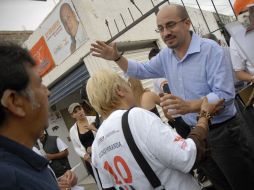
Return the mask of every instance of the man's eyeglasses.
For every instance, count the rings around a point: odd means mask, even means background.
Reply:
[[[166,30],[170,30],[174,29],[177,24],[186,20],[188,18],[184,18],[178,21],[173,22],[175,21],[171,21],[165,24],[165,27],[161,26],[158,27],[155,31],[159,33],[162,33],[166,28]]]

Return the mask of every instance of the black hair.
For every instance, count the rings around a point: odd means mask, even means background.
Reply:
[[[86,114],[90,114],[94,112],[95,112],[95,111],[91,105],[89,101],[86,89],[87,82],[85,82],[82,86],[80,90],[80,97],[82,101],[82,107],[84,110]]]
[[[185,7],[181,5],[175,4],[174,5],[177,9],[178,15],[181,19],[185,19],[189,18],[188,12],[187,11]]]
[[[201,36],[204,38],[210,39],[218,43],[219,43],[219,41],[217,37],[212,33],[208,33],[208,34]]]
[[[148,56],[149,60],[153,57],[157,55],[160,51],[160,49],[158,48],[152,48],[150,51]]]
[[[10,90],[20,91],[24,90],[28,86],[29,80],[29,76],[26,69],[26,66],[34,66],[35,64],[34,60],[32,58],[27,50],[23,48],[18,45],[9,43],[0,43],[0,101],[3,95],[3,94],[6,89],[12,89]],[[6,109],[2,106],[4,105],[0,104],[0,125],[5,121],[7,114]]]

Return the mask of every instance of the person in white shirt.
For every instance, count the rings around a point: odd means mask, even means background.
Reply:
[[[254,132],[253,123],[254,111],[253,104],[246,107],[243,102],[240,94],[245,94],[246,97],[250,96],[245,89],[248,84],[254,83],[254,61],[253,57],[254,39],[254,32],[253,28],[254,24],[254,0],[246,1],[238,0],[240,1],[235,1],[234,5],[234,9],[237,15],[238,22],[232,23],[236,25],[231,29],[226,26],[228,30],[231,35],[230,42],[230,54],[233,68],[236,78],[243,83],[237,90],[237,92],[241,92],[236,95],[236,102],[237,108],[243,119],[245,120],[246,124],[244,128],[246,132],[250,147],[254,150]]]
[[[92,163],[98,169],[103,188],[106,189],[126,189],[149,190],[153,189],[149,182],[139,167],[130,150],[123,135],[121,121],[123,113],[135,105],[135,98],[128,83],[117,74],[106,70],[101,70],[91,76],[87,83],[86,89],[90,103],[98,113],[100,113],[104,120],[98,131],[92,146]],[[201,108],[201,114],[196,126],[190,133],[187,139],[182,138],[171,128],[159,118],[150,112],[141,108],[134,108],[130,110],[128,120],[133,138],[139,149],[160,180],[165,189],[190,190],[196,190],[201,188],[196,180],[188,172],[204,157],[206,142],[208,131],[208,115],[211,115],[218,110],[219,106],[223,101],[213,104],[208,104],[207,98],[204,98]]]
[[[97,131],[97,130],[92,122],[94,122],[95,118],[94,116],[90,117],[86,116],[85,112],[81,105],[78,103],[73,103],[69,106],[68,111],[72,118],[74,118],[76,121],[70,130],[70,137],[74,148],[76,152],[81,158],[85,160],[86,167],[88,171],[88,173],[95,177],[94,174],[93,170],[90,163],[91,161],[91,157],[90,159],[91,153],[91,146],[94,140],[94,132]]]
[[[254,21],[254,1],[252,0],[247,2],[243,2],[242,9],[237,10],[237,4],[240,4],[240,1],[234,3],[235,10],[238,14],[239,11],[238,20],[245,29],[243,31],[239,30],[236,34],[231,37],[230,42],[230,51],[233,68],[235,72],[237,79],[242,81],[249,82],[254,82],[254,61],[250,59],[249,53],[247,49],[250,48],[249,44],[247,43],[250,43],[250,38],[246,36],[250,36],[253,31]],[[254,40],[252,37],[252,41]]]
[[[38,141],[37,140],[38,147],[42,154],[50,161],[50,165],[57,177],[59,177],[63,175],[66,171],[71,169],[68,159],[69,152],[68,151],[68,147],[59,137],[55,136],[51,136],[47,134],[44,131],[40,137]]]
[[[248,60],[243,52],[237,44],[235,40],[232,38],[230,38],[230,52],[233,68],[235,72],[237,79],[242,81],[249,82],[254,82],[254,63],[252,63]]]

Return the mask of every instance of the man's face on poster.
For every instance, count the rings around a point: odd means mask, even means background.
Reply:
[[[66,31],[71,37],[75,37],[75,36],[77,32],[79,22],[78,21],[74,12],[68,4],[63,4],[60,10],[60,17]]]

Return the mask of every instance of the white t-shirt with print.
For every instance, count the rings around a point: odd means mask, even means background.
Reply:
[[[193,166],[196,158],[196,146],[192,139],[183,139],[173,130],[152,113],[146,110],[139,108],[133,108],[130,112],[128,118],[131,131],[134,139],[141,152],[166,189],[189,190],[195,190],[200,189],[200,187],[195,179],[188,173]],[[141,190],[142,189],[148,190],[153,189],[136,162],[126,142],[122,131],[121,120],[123,113],[127,110],[119,110],[113,112],[102,124],[99,129],[96,137],[92,146],[92,164],[98,169],[103,188],[114,187],[118,189]]]

